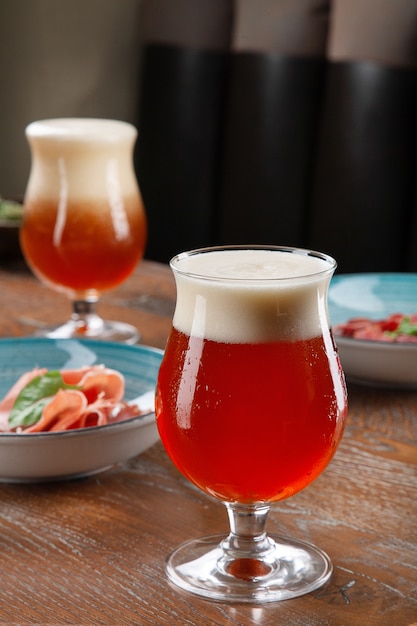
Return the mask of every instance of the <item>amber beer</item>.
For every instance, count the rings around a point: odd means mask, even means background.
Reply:
[[[21,240],[26,258],[36,274],[48,282],[65,291],[71,291],[76,293],[92,291],[101,292],[113,288],[125,280],[131,273],[143,255],[145,243],[146,231],[144,213],[138,211],[139,205],[133,206],[137,199],[123,201],[127,217],[127,228],[122,238],[116,239],[114,231],[113,222],[108,203],[104,199],[92,201],[81,200],[68,203],[65,227],[59,240],[54,240],[58,215],[57,204],[46,200],[35,200],[26,202],[26,216],[21,235]]]
[[[146,217],[127,147],[134,144],[136,129],[122,122],[98,120],[87,122],[72,119],[34,123],[28,129],[28,138],[35,156],[39,154],[31,173],[25,198],[25,211],[21,234],[21,245],[29,265],[40,278],[53,286],[73,296],[93,295],[117,286],[129,276],[143,255],[146,241]],[[53,133],[48,134],[48,124]]]
[[[202,490],[224,501],[248,503],[277,501],[290,496],[307,486],[321,473],[332,457],[342,436],[347,403],[342,371],[328,324],[325,293],[332,273],[326,260],[309,254],[295,254],[289,251],[251,250],[239,249],[178,256],[172,263],[178,289],[177,304],[172,328],[159,374],[156,406],[158,427],[162,441],[174,463],[182,473]]]

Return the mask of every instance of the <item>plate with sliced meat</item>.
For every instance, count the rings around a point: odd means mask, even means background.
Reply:
[[[92,475],[141,454],[159,440],[154,413],[154,390],[163,352],[155,348],[89,340],[29,338],[0,339],[0,482],[26,482],[70,479]]]
[[[366,273],[334,276],[329,291],[329,313],[336,344],[338,348],[342,365],[348,381],[388,387],[417,389],[417,273]]]

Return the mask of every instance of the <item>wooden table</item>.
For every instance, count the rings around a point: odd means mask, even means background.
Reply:
[[[227,531],[227,519],[223,506],[192,487],[173,467],[159,443],[143,455],[102,474],[82,480],[32,485],[0,484],[0,624],[135,625],[203,626],[252,624],[296,626],[409,626],[417,624],[417,392],[351,387],[349,415],[345,437],[332,463],[315,483],[292,499],[272,506],[268,530],[308,540],[328,551],[334,563],[334,574],[325,587],[299,599],[266,605],[230,605],[201,600],[173,589],[167,582],[163,563],[168,553],[185,539]],[[163,348],[169,329],[176,294],[169,268],[145,261],[122,287],[104,297],[99,310],[103,315],[134,323],[141,329],[143,343]],[[69,306],[65,298],[40,285],[21,263],[4,264],[0,272],[0,336],[24,335],[31,333],[30,320],[58,322],[67,317]]]

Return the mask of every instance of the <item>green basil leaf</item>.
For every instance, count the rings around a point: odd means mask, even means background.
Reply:
[[[37,423],[41,419],[44,407],[52,400],[48,397],[37,401],[23,408],[16,410],[13,408],[9,418],[9,424],[11,428],[24,427],[28,427]]]
[[[80,388],[74,385],[68,385],[64,382],[61,373],[57,370],[49,371],[42,375],[34,377],[21,391],[16,399],[8,419],[9,426],[12,428],[23,427],[28,427],[36,423],[40,420],[44,408],[56,393],[60,389],[75,389]]]
[[[404,317],[399,325],[397,329],[397,334],[413,335],[417,335],[417,323],[411,323],[409,317]]]

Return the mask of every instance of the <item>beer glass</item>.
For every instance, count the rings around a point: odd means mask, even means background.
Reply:
[[[201,490],[225,504],[230,522],[230,534],[226,537],[216,536],[189,541],[174,551],[167,561],[167,572],[171,581],[182,589],[207,598],[245,602],[266,602],[298,596],[320,587],[331,576],[332,564],[326,553],[307,542],[266,534],[266,521],[271,504],[292,496],[309,485],[328,465],[342,437],[347,406],[347,397],[344,377],[329,325],[327,302],[328,286],[336,266],[335,261],[325,254],[294,248],[251,246],[233,246],[201,249],[180,254],[170,261],[177,287],[177,298],[172,327],[159,373],[156,395],[157,424],[162,442],[173,462],[182,474]]]
[[[146,240],[146,215],[133,167],[133,149],[138,131],[131,125],[122,121],[88,118],[66,118],[35,121],[26,128],[26,134],[31,150],[32,164],[24,201],[23,221],[20,234],[22,251],[30,267],[38,278],[48,286],[67,295],[73,302],[73,312],[69,321],[56,327],[43,329],[35,334],[53,337],[79,337],[111,340],[134,343],[140,338],[137,329],[131,325],[115,321],[105,321],[97,314],[96,307],[100,294],[117,286],[129,276],[143,256]]]

